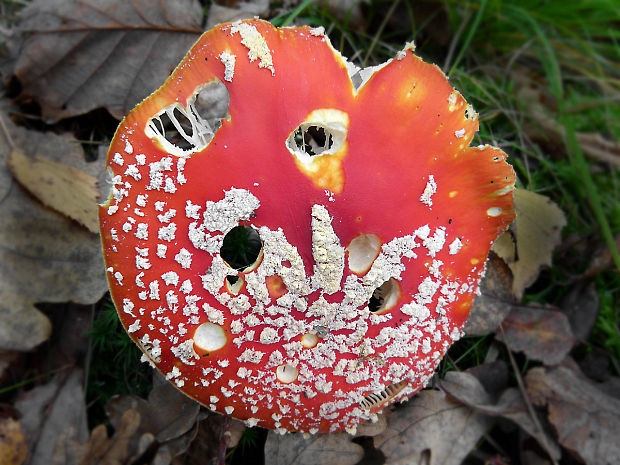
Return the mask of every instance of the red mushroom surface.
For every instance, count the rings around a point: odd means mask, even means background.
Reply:
[[[514,218],[512,198],[514,174],[503,152],[490,146],[468,147],[478,127],[477,115],[437,67],[421,60],[410,45],[383,66],[362,72],[363,84],[355,86],[348,72],[352,67],[331,45],[322,30],[307,27],[277,28],[259,19],[220,25],[204,34],[162,87],[136,107],[120,124],[107,155],[113,186],[109,202],[100,208],[100,225],[111,293],[124,327],[151,363],[184,393],[213,410],[278,431],[327,432],[352,430],[390,403],[404,399],[424,387],[449,346],[462,335],[491,244]],[[223,83],[229,95],[228,113],[216,130],[197,111],[196,96],[206,87]],[[223,251],[233,232],[259,236],[260,253],[239,266]],[[166,124],[175,126],[182,141],[166,139]]]

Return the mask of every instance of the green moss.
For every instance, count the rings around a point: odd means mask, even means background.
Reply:
[[[104,409],[105,405],[114,395],[136,395],[146,398],[152,387],[152,369],[148,364],[140,362],[142,353],[126,333],[120,322],[116,310],[108,297],[101,306],[96,315],[89,335],[91,342],[90,362],[88,366],[86,390],[87,404],[89,408],[89,422],[91,426],[108,422]]]

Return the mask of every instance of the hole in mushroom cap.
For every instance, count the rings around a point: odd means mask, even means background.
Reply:
[[[381,247],[381,241],[379,237],[373,234],[364,234],[358,236],[353,239],[347,248],[348,254],[348,264],[349,268],[353,273],[362,274],[368,271],[372,264],[379,254]]]
[[[244,283],[244,279],[240,276],[234,276],[230,275],[226,277],[225,282],[226,288],[230,293],[235,295],[238,294]]]
[[[295,130],[291,132],[286,142],[286,146],[292,154],[296,155],[298,159],[304,163],[310,163],[313,157],[321,155],[332,154],[340,150],[346,138],[348,122],[348,115],[340,110],[332,109],[319,109],[313,111]]]
[[[284,364],[277,367],[276,372],[276,376],[279,381],[286,384],[290,383],[296,380],[298,376],[298,371],[296,367],[292,365],[288,364]]]
[[[294,133],[293,138],[295,147],[298,151],[302,151],[311,156],[322,154],[333,147],[333,136],[329,130],[320,126],[312,125],[305,128],[300,126]]]
[[[221,120],[227,116],[229,96],[225,86],[218,80],[199,86],[188,100],[187,107],[178,102],[164,108],[158,113],[148,120],[145,130],[147,136],[158,141],[165,151],[178,156],[190,154],[202,150],[208,146],[221,124]]]
[[[224,330],[221,326],[208,322],[199,325],[193,336],[194,344],[196,348],[203,352],[211,352],[223,348],[227,340]]]
[[[316,334],[308,333],[307,333],[302,336],[301,340],[302,344],[305,348],[312,348],[316,346],[318,344],[319,338]]]
[[[247,272],[253,269],[258,263],[262,254],[262,243],[259,235],[254,229],[247,226],[236,226],[229,231],[224,237],[220,252],[222,259],[232,268],[240,271]]]
[[[374,291],[372,296],[369,301],[368,306],[369,310],[374,313],[380,313],[393,307],[396,303],[400,295],[400,286],[394,278],[391,278],[385,282]]]
[[[160,116],[160,120],[163,130],[163,134],[167,141],[173,145],[180,148],[185,151],[190,150],[193,146],[191,139],[182,137],[182,133],[193,135],[193,130],[191,122],[186,116],[185,112],[183,112],[178,108],[173,108],[171,113],[165,113]],[[180,129],[176,129],[178,125],[180,125]]]

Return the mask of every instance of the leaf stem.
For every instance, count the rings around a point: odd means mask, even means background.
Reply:
[[[519,390],[535,427],[539,432],[545,449],[553,465],[558,465],[557,461],[554,457],[550,446],[547,441],[548,437],[543,429],[537,414],[532,404],[524,384],[523,379],[519,371],[519,368],[509,347],[506,344],[507,353],[516,378]],[[506,339],[503,326],[500,322],[499,329],[505,341]]]

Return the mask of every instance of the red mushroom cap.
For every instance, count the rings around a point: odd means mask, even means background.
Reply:
[[[409,46],[355,88],[347,71],[348,64],[320,31],[306,27],[277,29],[265,21],[255,20],[219,25],[202,36],[164,85],[122,120],[107,155],[114,186],[109,202],[100,209],[101,230],[111,292],[123,325],[148,358],[178,389],[211,409],[265,427],[308,432],[349,431],[387,405],[423,388],[450,344],[460,336],[471,307],[491,244],[513,219],[512,193],[515,176],[502,151],[488,146],[468,147],[479,125],[475,113],[436,66],[424,63]],[[228,265],[221,252],[225,239],[237,225],[249,227],[260,236],[261,254],[240,271]],[[194,108],[197,92],[212,83],[224,83],[229,95],[228,114],[215,134]],[[185,145],[166,140],[162,114],[178,123],[180,111],[186,119]]]

